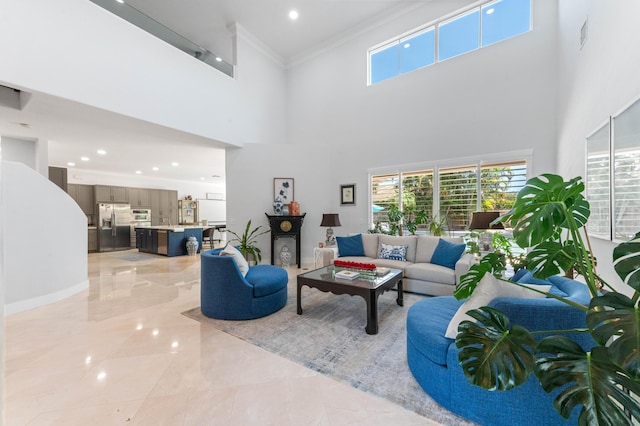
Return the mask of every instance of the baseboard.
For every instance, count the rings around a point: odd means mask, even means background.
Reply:
[[[39,307],[65,299],[89,288],[89,280],[87,279],[72,287],[53,293],[21,301],[8,304],[5,304],[4,309],[4,314],[5,316],[16,313],[21,312]]]

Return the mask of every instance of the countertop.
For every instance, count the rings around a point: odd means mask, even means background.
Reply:
[[[149,229],[162,230],[166,230],[170,232],[184,232],[185,229],[202,229],[203,227],[204,226],[192,225],[188,225],[182,226],[178,225],[174,226],[164,225],[160,225],[162,226],[137,226],[134,228],[139,229]]]

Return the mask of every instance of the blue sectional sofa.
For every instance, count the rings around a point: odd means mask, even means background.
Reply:
[[[271,265],[259,265],[251,266],[245,276],[242,275],[235,260],[229,256],[220,256],[221,248],[201,253],[201,310],[204,315],[212,318],[228,320],[246,320],[262,317],[277,311],[286,305],[287,298],[288,273],[282,268]]]
[[[464,301],[456,300],[452,295],[426,299],[416,303],[409,309],[407,319],[407,355],[409,368],[421,387],[436,401],[447,409],[463,417],[483,425],[499,426],[530,425],[565,425],[577,423],[577,412],[573,412],[569,424],[556,412],[552,405],[554,397],[543,390],[536,378],[532,375],[526,383],[514,390],[502,392],[491,392],[469,384],[458,361],[458,351],[454,340],[445,337],[445,332],[451,319]],[[496,298],[489,305],[507,313],[512,324],[519,324],[532,331],[585,327],[585,313],[551,298]],[[552,291],[563,293],[571,300],[588,305],[590,297],[587,287],[576,281],[558,276],[547,279],[555,287]],[[587,349],[595,345],[590,335],[574,333],[567,335]],[[540,340],[545,335],[539,335]]]

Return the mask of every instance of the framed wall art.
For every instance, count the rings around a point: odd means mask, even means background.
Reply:
[[[294,178],[274,178],[274,201],[281,201],[283,205],[289,203],[294,200]]]
[[[355,184],[340,185],[340,205],[355,205]]]

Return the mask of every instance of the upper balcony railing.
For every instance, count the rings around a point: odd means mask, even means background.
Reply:
[[[118,16],[132,24],[177,48],[197,59],[207,64],[230,77],[234,77],[234,69],[233,65],[226,62],[216,55],[161,24],[128,4],[119,2],[114,0],[89,0],[94,3]]]

